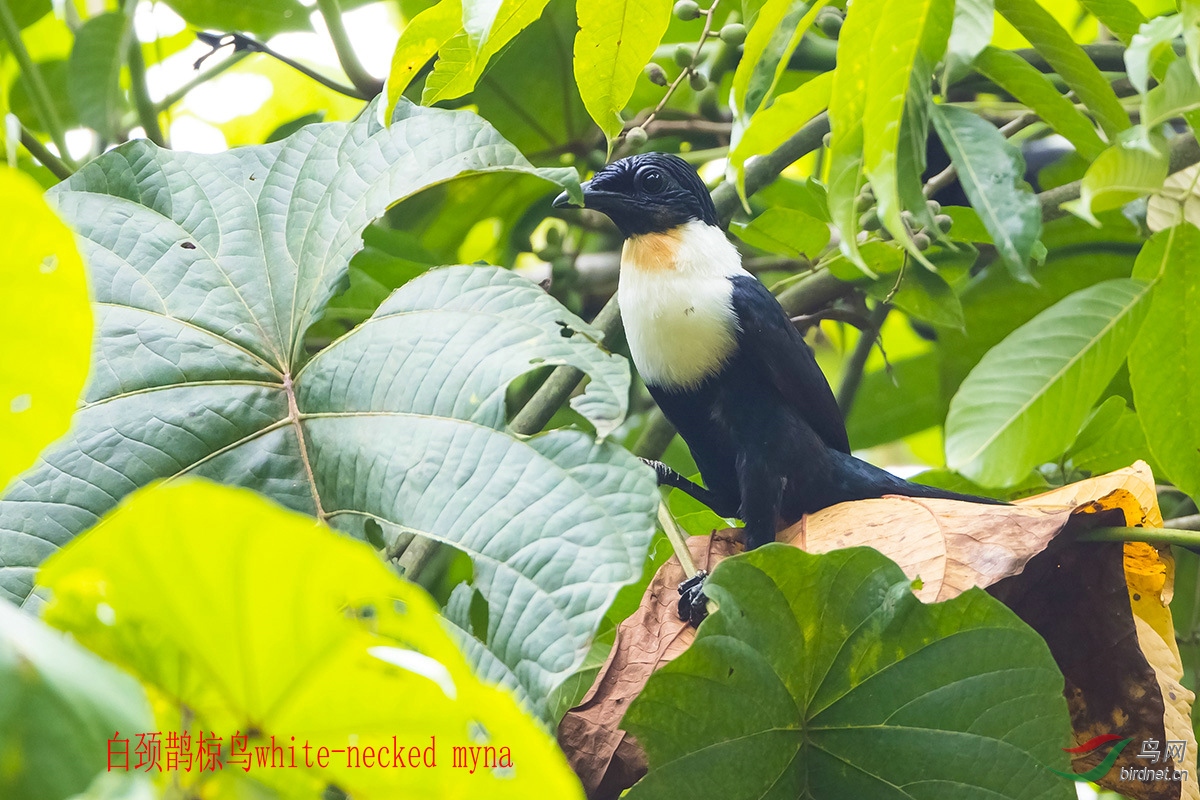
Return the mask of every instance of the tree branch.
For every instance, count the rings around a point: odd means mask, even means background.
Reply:
[[[324,19],[340,63],[347,76],[358,91],[368,99],[377,95],[382,91],[383,83],[366,71],[354,50],[342,18],[342,13],[337,0],[317,0],[317,6]]]
[[[35,159],[44,165],[57,177],[61,180],[69,178],[73,173],[72,168],[46,148],[25,126],[21,124],[20,131],[20,141]]]
[[[131,35],[128,52],[128,64],[130,72],[131,90],[139,119],[148,139],[160,147],[166,147],[166,140],[158,118],[158,110],[150,99],[146,77],[146,67],[140,43],[135,35]]]

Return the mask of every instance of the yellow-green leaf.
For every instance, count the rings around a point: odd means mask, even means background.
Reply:
[[[580,788],[557,747],[505,690],[484,685],[474,676],[424,590],[394,576],[370,547],[337,534],[307,516],[288,511],[252,492],[191,479],[139,489],[97,525],[46,562],[39,580],[54,593],[45,618],[139,678],[159,700],[159,730],[180,730],[182,709],[195,727],[227,738],[238,731],[249,736],[248,753],[275,741],[336,749],[325,767],[228,769],[228,780],[333,783],[357,797],[582,797]],[[454,769],[454,747],[473,746],[508,747],[512,760],[511,769]],[[363,750],[384,748],[388,767],[394,766],[393,735],[401,748],[419,747],[424,768],[363,769]],[[347,747],[359,747],[357,769]],[[178,774],[185,785],[198,776]]]
[[[746,37],[741,58],[735,71],[730,96],[732,105],[739,119],[745,120],[769,101],[787,66],[788,60],[804,35],[828,0],[816,0],[808,4],[802,0],[767,0],[760,10]]]
[[[1090,13],[1103,23],[1121,42],[1128,44],[1133,36],[1146,21],[1146,17],[1142,13],[1130,0],[1080,0],[1080,4]]]
[[[385,118],[391,119],[393,111],[400,97],[424,65],[454,36],[462,29],[462,13],[461,0],[440,0],[442,1],[416,15],[404,29],[394,51],[387,81],[387,108]]]
[[[769,208],[748,224],[735,224],[730,228],[739,239],[757,248],[795,258],[801,256],[814,260],[829,242],[830,232],[827,224],[801,211],[784,208]]]
[[[66,431],[87,374],[92,335],[92,317],[82,262],[70,231],[48,207],[36,182],[16,170],[0,168],[0,237],[5,243],[0,264],[0,422],[0,487],[31,463],[48,443]]]
[[[729,155],[729,167],[739,194],[745,202],[745,164],[750,157],[771,152],[780,146],[812,118],[828,107],[833,79],[833,72],[820,74],[793,91],[781,95],[768,107],[755,113],[748,125],[734,144]]]
[[[663,37],[671,17],[672,0],[616,0],[612,2],[581,2],[577,7],[580,29],[575,39],[573,64],[575,78],[586,109],[604,133],[611,149],[612,140],[621,132],[624,124],[620,113],[631,97],[638,77]]]
[[[1117,208],[1133,200],[1156,191],[1162,187],[1168,173],[1168,157],[1161,147],[1121,142],[1109,148],[1090,165],[1082,180],[1080,199],[1062,204],[1062,207],[1098,228],[1101,223],[1094,217],[1096,213]]]

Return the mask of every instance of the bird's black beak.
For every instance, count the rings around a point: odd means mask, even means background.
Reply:
[[[564,191],[553,200],[552,205],[555,208],[566,208],[572,206],[568,192]],[[585,188],[586,184],[584,184]]]
[[[592,181],[585,181],[581,186],[583,197],[583,207],[600,211],[604,213],[619,207],[625,196],[618,193],[592,188]],[[556,208],[565,208],[573,206],[567,192],[563,192],[556,197],[552,204]]]

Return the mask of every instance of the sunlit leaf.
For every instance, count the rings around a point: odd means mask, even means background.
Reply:
[[[191,25],[200,29],[224,31],[237,31],[267,36],[288,31],[298,31],[312,29],[309,18],[310,10],[297,0],[238,0],[234,3],[227,0],[166,0],[166,4]]]
[[[705,621],[688,650],[652,675],[623,721],[646,752],[651,772],[628,792],[630,798],[678,797],[678,793],[731,798],[919,796],[918,786],[953,785],[957,796],[1009,796],[1009,786],[1020,785],[1022,798],[1074,798],[1074,789],[1045,766],[1064,768],[1069,726],[1060,674],[1043,640],[997,601],[977,589],[942,604],[924,605],[913,596],[911,580],[891,561],[867,548],[842,550],[819,556],[781,545],[770,545],[720,563],[705,585],[720,610]],[[971,757],[947,756],[966,748]]]
[[[994,20],[994,0],[956,0],[951,32],[947,48],[944,81],[948,84],[966,76],[975,60],[992,39]]]
[[[996,10],[1022,34],[1075,92],[1081,101],[1094,115],[1111,142],[1118,134],[1130,126],[1129,118],[1111,86],[1095,64],[1056,19],[1035,0],[995,0]]]
[[[1128,202],[1156,191],[1161,188],[1167,176],[1169,161],[1161,140],[1153,140],[1149,147],[1121,142],[1110,147],[1090,165],[1082,180],[1079,200],[1061,204],[1063,208],[1098,227],[1101,223],[1094,217],[1097,212],[1118,208]]]
[[[1041,207],[1031,188],[1024,180],[1024,160],[1019,149],[1006,140],[993,125],[972,112],[955,106],[936,105],[931,108],[934,125],[957,171],[962,187],[985,225],[1002,259],[1014,276],[1026,281],[1030,281],[1029,266],[1030,258],[1041,231]]]
[[[814,260],[829,242],[830,232],[827,224],[802,212],[783,208],[769,208],[747,224],[734,224],[730,229],[739,239],[757,248],[795,258],[801,256]]]
[[[664,35],[671,17],[672,0],[616,0],[612,2],[585,2],[578,5],[579,28],[574,47],[574,75],[587,110],[605,134],[611,150],[613,140],[625,126],[620,113],[632,95],[636,81]]]
[[[749,30],[732,82],[730,101],[735,113],[740,120],[746,120],[770,100],[775,88],[787,67],[787,62],[805,33],[828,0],[767,0],[760,8],[754,24]]]
[[[0,236],[6,243],[0,259],[0,340],[4,343],[0,366],[0,471],[0,488],[20,471],[30,466],[41,449],[66,431],[86,377],[92,338],[92,316],[83,266],[71,232],[46,205],[39,186],[30,178],[8,168],[0,168]]]
[[[1129,0],[1080,0],[1080,5],[1099,20],[1118,38],[1125,44],[1129,44],[1131,39],[1147,19],[1135,4]]]
[[[1125,358],[1131,342],[1150,306],[1151,285],[1138,281],[1117,278],[1077,291],[1016,330],[980,360],[953,397],[946,422],[946,465],[985,485],[1000,486],[1016,483],[1041,462],[1058,457],[1071,445],[1079,428]],[[1139,260],[1153,257],[1152,251],[1144,251]]]
[[[1090,161],[1096,158],[1106,147],[1090,120],[1063,95],[1046,76],[1013,52],[988,46],[975,58],[975,69],[1026,105],[1057,132],[1073,144],[1081,156]]]
[[[423,67],[462,28],[462,13],[461,0],[441,0],[436,4],[423,11],[410,20],[401,33],[393,54],[387,82],[387,112],[389,116],[404,92]]]
[[[112,140],[116,135],[123,106],[119,83],[120,73],[131,32],[125,14],[113,12],[99,15],[88,20],[76,33],[76,41],[71,53],[68,84],[72,101],[83,124],[94,129],[106,140]]]
[[[1134,277],[1155,283],[1154,295],[1149,314],[1129,354],[1130,379],[1138,412],[1150,450],[1168,478],[1188,494],[1200,497],[1200,455],[1195,447],[1200,438],[1200,383],[1190,377],[1200,374],[1200,348],[1191,345],[1200,337],[1200,266],[1195,257],[1200,250],[1200,231],[1190,223],[1184,222],[1155,235],[1148,243],[1134,270]]]
[[[1148,130],[1153,130],[1158,126],[1174,118],[1182,116],[1200,108],[1200,86],[1186,61],[1182,59],[1176,59],[1169,67],[1160,84],[1145,94],[1143,99],[1141,124]]]
[[[46,619],[141,679],[168,708],[150,730],[180,731],[187,716],[193,729],[247,734],[252,764],[248,773],[228,766],[244,780],[293,780],[255,762],[256,748],[282,742],[337,749],[324,768],[305,765],[310,777],[365,796],[448,796],[481,792],[490,797],[527,797],[542,790],[556,797],[579,797],[578,785],[552,741],[505,691],[482,684],[468,666],[424,591],[395,577],[368,546],[336,535],[310,518],[284,509],[251,492],[193,480],[142,489],[105,517],[97,528],[48,560],[39,579],[55,594]],[[394,766],[393,735],[401,747],[435,748],[411,766],[439,768],[367,769],[353,766],[346,748],[387,745],[379,763]],[[453,746],[506,745],[514,755],[510,770],[450,768]],[[186,785],[204,772],[174,775]]]
[[[1173,40],[1182,34],[1182,18],[1178,15],[1157,17],[1144,24],[1132,39],[1124,55],[1127,76],[1129,80],[1138,91],[1144,94],[1148,91],[1151,74],[1151,65],[1155,63],[1164,50],[1169,50]]]

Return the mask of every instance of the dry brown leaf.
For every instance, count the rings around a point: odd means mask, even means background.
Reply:
[[[1020,501],[1012,506],[991,506],[955,501],[892,497],[841,504],[811,515],[779,534],[777,539],[816,553],[854,546],[873,546],[895,561],[909,577],[923,581],[917,596],[927,602],[947,600],[974,586],[987,587],[1044,637],[1064,674],[1076,738],[1079,744],[1103,732],[1135,737],[1116,765],[1139,768],[1149,763],[1136,757],[1142,740],[1187,741],[1183,768],[1188,770],[1189,782],[1123,782],[1116,767],[1100,783],[1135,800],[1200,800],[1196,779],[1196,742],[1189,720],[1194,695],[1180,684],[1182,669],[1169,610],[1174,568],[1169,549],[1134,543],[1076,543],[1071,532],[1099,526],[1162,526],[1152,474],[1143,462]],[[558,738],[592,799],[616,797],[646,771],[645,756],[619,725],[625,710],[653,671],[690,645],[694,632],[676,618],[677,591],[684,573],[674,557],[657,573],[637,613],[620,625],[615,647],[584,702],[564,717]],[[721,559],[741,551],[740,530],[732,529],[688,541],[699,567],[710,569]],[[1106,750],[1078,756],[1074,768],[1081,773],[1101,762]]]

